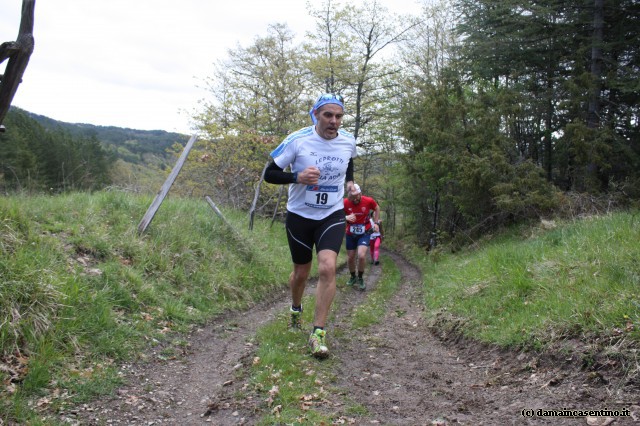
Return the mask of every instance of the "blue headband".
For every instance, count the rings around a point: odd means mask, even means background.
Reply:
[[[317,124],[317,120],[315,116],[315,112],[321,107],[327,104],[335,104],[340,106],[344,111],[344,101],[342,96],[329,93],[327,93],[320,96],[315,103],[312,108],[309,112],[311,119],[314,125]]]

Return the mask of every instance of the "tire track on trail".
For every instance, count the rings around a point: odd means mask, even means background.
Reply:
[[[425,322],[421,272],[398,254],[385,250],[381,266],[367,265],[365,276],[368,289],[364,292],[344,286],[349,274],[343,266],[338,274],[338,291],[328,326],[328,341],[335,367],[330,396],[331,403],[317,408],[331,413],[339,424],[424,425],[465,425],[542,424],[565,425],[586,424],[585,419],[549,418],[526,418],[521,415],[522,409],[611,409],[628,408],[640,400],[637,393],[625,394],[589,380],[588,373],[552,365],[536,365],[536,360],[528,355],[500,350],[457,337],[452,340],[439,335],[440,331]],[[242,376],[248,371],[256,350],[255,336],[258,329],[286,312],[290,301],[288,289],[284,288],[270,300],[257,304],[247,311],[227,313],[187,336],[183,353],[173,359],[159,360],[163,348],[155,348],[147,355],[151,362],[124,366],[123,372],[128,384],[119,389],[115,397],[91,402],[59,416],[70,424],[93,425],[117,424],[128,425],[221,425],[256,424],[263,414],[260,401],[250,400],[252,392],[245,392],[247,378]],[[401,285],[386,305],[386,313],[380,324],[358,330],[351,329],[350,318],[353,312],[375,288],[390,258],[401,272]],[[613,425],[636,424],[632,418],[618,418]],[[309,280],[306,295],[315,293],[316,280]],[[354,415],[354,407],[365,408],[357,410],[366,414]]]
[[[227,312],[184,338],[189,341],[180,355],[162,360],[162,347],[152,348],[146,357],[148,362],[126,364],[121,368],[126,384],[118,389],[115,397],[102,398],[59,414],[60,419],[70,424],[87,425],[119,424],[126,425],[227,425],[250,424],[262,415],[256,411],[254,402],[236,398],[244,389],[244,378],[239,376],[249,368],[256,350],[255,337],[258,329],[269,322],[286,313],[290,302],[289,288],[284,288],[270,299],[257,304],[246,311]],[[318,279],[314,278],[309,280],[305,290],[305,296],[314,295]],[[337,276],[340,281],[346,270],[343,266]]]
[[[128,384],[118,389],[116,397],[94,401],[61,416],[65,420],[73,424],[90,425],[118,424],[133,425],[152,425],[163,424],[170,425],[237,424],[241,416],[233,412],[239,407],[232,401],[225,405],[229,392],[225,389],[234,385],[237,371],[250,362],[255,349],[255,335],[258,328],[271,321],[280,313],[284,311],[290,298],[288,290],[283,289],[271,299],[257,304],[247,311],[228,312],[205,326],[194,331],[187,338],[188,344],[180,355],[164,361],[159,359],[163,348],[154,349],[146,357],[152,360],[144,363],[125,365],[122,370]],[[212,408],[212,404],[220,409],[218,419],[204,414],[208,408]]]
[[[337,411],[341,424],[419,425],[507,425],[549,424],[558,425],[587,424],[585,417],[579,418],[546,417],[528,418],[522,415],[522,409],[620,409],[637,403],[639,395],[625,395],[591,382],[587,373],[576,370],[564,370],[558,366],[536,366],[535,361],[526,355],[490,347],[468,340],[445,341],[437,336],[438,330],[429,326],[425,321],[421,272],[398,254],[385,251],[401,271],[402,284],[387,305],[386,314],[379,325],[344,333],[335,356],[339,357],[335,385],[346,402]],[[337,316],[337,327],[348,328],[349,314]],[[360,416],[350,415],[355,404],[364,407],[367,414]],[[618,417],[613,425],[636,424],[632,418]],[[604,418],[593,418],[588,424],[599,425],[608,424]]]

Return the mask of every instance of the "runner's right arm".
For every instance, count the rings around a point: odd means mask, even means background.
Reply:
[[[272,161],[265,170],[264,179],[266,182],[274,184],[286,184],[297,183],[297,173],[286,172],[275,163],[275,161]]]

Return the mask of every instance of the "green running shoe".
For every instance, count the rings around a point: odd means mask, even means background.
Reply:
[[[329,351],[325,340],[326,330],[317,329],[309,336],[309,345],[311,350],[312,356],[321,359],[327,358],[329,355]]]
[[[363,291],[366,289],[366,284],[365,286],[364,279],[361,277],[359,277],[357,278],[358,288]]]
[[[357,279],[356,276],[352,276],[352,278],[351,276],[347,283],[347,286],[353,286],[356,282]]]
[[[290,309],[291,314],[290,319],[289,328],[294,330],[298,330],[301,329],[302,323],[302,311],[297,311],[291,308]]]

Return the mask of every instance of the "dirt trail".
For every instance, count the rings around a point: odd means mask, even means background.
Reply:
[[[324,408],[336,414],[340,424],[423,425],[528,425],[635,424],[640,417],[640,399],[637,392],[618,390],[602,376],[566,367],[570,362],[552,364],[523,354],[500,351],[477,344],[439,336],[424,321],[419,271],[397,254],[384,252],[401,270],[402,286],[387,305],[387,312],[381,324],[362,330],[350,330],[350,315],[369,293],[340,287],[328,333],[332,356],[337,358],[336,382],[331,387],[342,391],[332,396]],[[71,423],[82,424],[170,425],[223,425],[254,424],[259,416],[248,403],[234,399],[244,384],[237,373],[251,362],[255,347],[252,341],[257,329],[283,312],[289,301],[288,293],[283,292],[269,302],[254,307],[247,312],[226,316],[190,336],[184,355],[174,359],[142,366],[127,366],[128,385],[119,390],[116,398],[93,402],[66,416]],[[569,409],[574,410],[605,409],[615,410],[630,409],[632,417],[610,419],[601,418],[523,417],[524,409],[533,410]],[[366,280],[370,291],[374,289],[385,263],[380,266],[367,266]],[[346,412],[345,398],[366,408],[367,415],[356,417]],[[341,338],[332,338],[332,331],[342,330]],[[309,283],[309,292],[314,292],[314,283]],[[344,270],[339,279],[346,280]]]
[[[556,367],[535,367],[536,360],[521,354],[496,350],[471,342],[448,342],[435,336],[435,332],[425,324],[420,286],[421,279],[419,271],[397,254],[388,253],[401,270],[403,285],[388,306],[386,315],[381,324],[363,333],[355,331],[349,340],[342,343],[338,352],[341,380],[337,387],[344,389],[349,398],[366,406],[370,414],[357,420],[357,424],[414,425],[449,424],[483,425],[528,424],[587,424],[586,419],[546,418],[527,418],[522,415],[523,409],[623,409],[638,403],[637,395],[616,395],[608,388],[592,381],[588,373]],[[615,424],[633,424],[632,417],[625,421],[619,418]],[[591,419],[595,425],[604,419]]]

